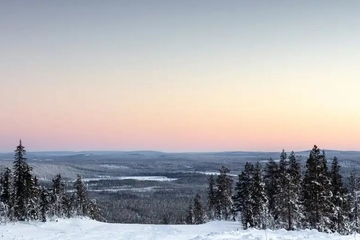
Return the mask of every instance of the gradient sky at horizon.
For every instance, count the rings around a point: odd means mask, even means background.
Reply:
[[[149,150],[172,151],[208,151],[251,150],[255,151],[306,150],[317,144],[321,149],[360,150],[360,1],[218,1],[208,0],[186,1],[149,0],[107,1],[82,0],[70,1],[41,1],[4,1],[0,3],[0,151],[12,151],[21,137],[28,151],[47,150]]]

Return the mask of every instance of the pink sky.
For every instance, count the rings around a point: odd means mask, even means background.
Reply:
[[[80,1],[76,3],[57,2],[16,4],[11,2],[4,3],[0,11],[1,42],[0,49],[0,151],[12,151],[21,137],[28,150],[131,150],[198,151],[253,150],[259,151],[306,150],[316,144],[323,149],[360,150],[360,71],[358,66],[360,61],[360,32],[356,31],[360,18],[358,11],[360,4],[348,5],[329,0],[326,5],[316,3],[294,2],[246,2],[230,1],[228,5],[215,1],[170,1],[153,3],[141,1],[100,3]]]

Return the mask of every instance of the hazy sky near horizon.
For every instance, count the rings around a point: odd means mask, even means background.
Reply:
[[[360,1],[242,1],[238,0],[220,1],[207,0],[187,1],[150,0],[106,1],[83,0],[69,1],[41,1],[1,1],[0,6],[0,151],[12,151],[21,137],[28,151],[43,150],[139,150],[190,151],[253,150],[271,151],[312,149],[313,143],[324,149],[360,150]]]

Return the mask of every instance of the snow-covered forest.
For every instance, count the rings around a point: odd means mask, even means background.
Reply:
[[[39,185],[37,177],[32,175],[32,169],[28,164],[25,157],[26,151],[20,139],[20,142],[15,151],[13,166],[13,170],[7,167],[1,177],[0,210],[1,218],[1,222],[16,221],[24,221],[37,220],[45,222],[49,219],[62,218],[70,218],[78,216],[83,216],[95,219],[102,220],[100,208],[97,206],[96,201],[88,199],[87,189],[80,176],[75,181],[73,185],[75,191],[70,195],[65,193],[65,185],[60,174],[57,174],[52,181],[52,185],[50,189]]]
[[[289,230],[302,229],[314,229],[325,232],[337,232],[341,234],[347,234],[359,231],[359,203],[358,199],[359,179],[354,171],[347,177],[345,185],[340,172],[340,167],[337,157],[333,158],[329,167],[325,152],[314,146],[303,168],[293,152],[288,156],[284,150],[278,162],[271,159],[264,165],[259,163],[253,164],[248,162],[239,175],[235,186],[235,190],[233,194],[233,178],[227,174],[231,171],[224,167],[220,170],[220,174],[215,178],[210,175],[208,192],[209,214],[210,219],[239,220],[244,228],[271,229],[285,229]]]
[[[341,176],[339,160],[335,157],[328,162],[325,152],[314,146],[307,158],[305,165],[301,165],[299,157],[292,151],[289,155],[283,150],[278,161],[271,159],[266,162],[247,162],[236,179],[229,169],[223,166],[218,173],[209,175],[206,192],[207,196],[202,193],[195,193],[191,201],[182,203],[189,207],[177,221],[176,224],[202,224],[216,220],[234,221],[240,229],[284,229],[289,230],[314,229],[323,232],[331,233],[335,232],[344,235],[359,232],[359,202],[357,197],[359,189],[359,179],[354,170],[347,176]],[[73,218],[78,216],[87,217],[101,221],[106,221],[104,212],[94,199],[90,199],[85,181],[79,174],[75,181],[68,181],[73,184],[73,189],[65,189],[65,182],[59,173],[53,177],[51,186],[41,186],[31,167],[27,162],[25,149],[21,142],[16,148],[12,168],[6,168],[1,174],[0,210],[2,223],[33,220],[45,222],[57,219]],[[163,224],[171,224],[169,216],[165,214],[160,221]]]

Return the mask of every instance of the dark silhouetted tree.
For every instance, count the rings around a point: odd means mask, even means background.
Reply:
[[[5,172],[1,178],[1,182],[0,183],[2,187],[1,190],[0,201],[4,204],[3,208],[5,212],[4,217],[9,220],[12,221],[14,217],[14,207],[13,188],[12,178],[13,178],[10,168],[5,168]]]
[[[14,214],[16,218],[21,221],[29,220],[29,192],[28,185],[31,184],[31,180],[29,183],[29,177],[31,169],[26,162],[26,156],[25,158],[26,153],[25,149],[20,139],[20,142],[15,151],[14,164],[13,163],[14,173]]]
[[[205,220],[205,215],[203,207],[201,202],[201,198],[199,194],[196,194],[195,198],[194,199],[193,213],[194,219],[194,224],[203,224]]]
[[[214,219],[215,214],[216,210],[216,204],[217,206],[216,197],[216,191],[215,180],[214,175],[210,175],[208,179],[208,187],[207,191],[208,209],[209,214],[208,214],[210,219]]]

